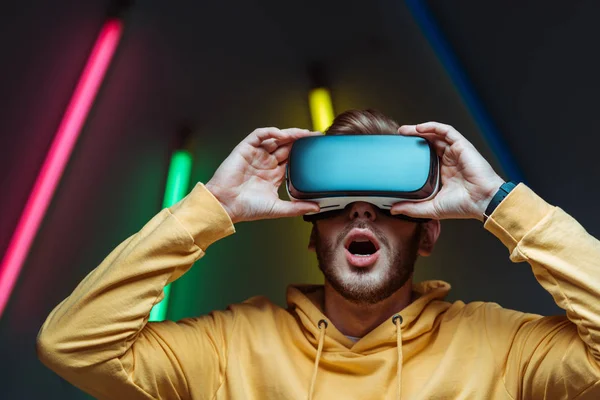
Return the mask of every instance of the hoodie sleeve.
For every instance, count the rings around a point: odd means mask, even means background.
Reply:
[[[508,248],[512,262],[528,261],[538,282],[551,294],[557,305],[566,311],[566,316],[543,317],[502,309],[498,305],[488,304],[485,308],[486,327],[491,346],[503,371],[503,377],[507,389],[514,398],[538,399],[545,398],[575,399],[600,398],[600,254],[600,242],[592,236],[575,220],[560,208],[551,206],[523,184],[519,184],[497,208],[486,222],[485,227],[502,241]]]
[[[76,287],[74,291],[51,312],[38,334],[37,345],[38,356],[44,364],[68,381],[99,399],[168,399],[191,398],[192,384],[195,398],[212,398],[220,385],[225,368],[228,338],[232,329],[233,317],[230,311],[218,311],[202,317],[174,322],[169,321],[147,323],[152,306],[162,300],[164,286],[180,277],[203,255],[210,244],[234,232],[232,223],[222,206],[202,184],[198,184],[186,197],[172,207],[164,209],[155,216],[137,233],[128,238],[115,249]]]

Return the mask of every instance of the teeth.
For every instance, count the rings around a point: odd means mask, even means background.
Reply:
[[[366,238],[357,238],[353,240],[356,242],[369,242],[370,240]]]

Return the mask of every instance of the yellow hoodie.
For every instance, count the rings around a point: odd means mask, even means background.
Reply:
[[[414,302],[355,343],[337,330],[320,309],[323,292],[320,286],[289,286],[287,310],[260,296],[204,316],[173,322],[147,323],[150,310],[162,297],[162,287],[180,277],[205,251],[211,243],[234,232],[230,219],[216,199],[199,183],[188,196],[171,208],[162,210],[140,230],[117,247],[49,316],[38,335],[38,354],[43,363],[73,384],[100,399],[388,399],[401,398],[412,399],[600,399],[600,243],[559,207],[552,207],[521,183],[500,205],[484,226],[506,244],[513,262],[529,261],[537,279],[566,312],[566,316],[544,317],[504,309],[493,303],[444,302],[450,285],[440,281],[428,281],[415,286]]]

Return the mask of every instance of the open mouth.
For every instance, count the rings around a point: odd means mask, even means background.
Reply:
[[[370,241],[366,239],[362,240],[356,240],[352,241],[348,247],[348,251],[352,254],[365,256],[370,255],[376,252],[377,250],[376,246]]]
[[[354,228],[348,235],[344,243],[346,258],[351,265],[358,267],[363,267],[374,264],[377,260],[379,256],[379,244],[377,240],[370,230],[366,229],[358,229]]]

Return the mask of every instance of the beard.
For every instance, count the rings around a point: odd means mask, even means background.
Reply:
[[[332,241],[321,238],[317,226],[315,226],[315,249],[319,266],[326,279],[341,296],[357,305],[372,305],[384,300],[396,292],[411,278],[414,271],[414,266],[418,256],[418,249],[423,225],[418,225],[414,235],[401,249],[393,249],[388,239],[383,232],[373,225],[364,221],[357,220],[350,224]],[[380,257],[376,265],[368,268],[341,265],[344,261],[335,261],[336,250],[341,248],[344,239],[353,228],[367,228],[371,230],[379,242],[380,250],[385,249],[388,257]]]

